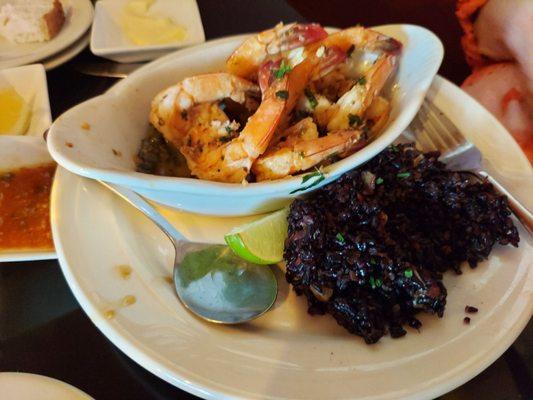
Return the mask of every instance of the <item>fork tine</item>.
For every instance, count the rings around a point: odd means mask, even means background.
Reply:
[[[466,139],[452,121],[439,109],[432,103],[428,101],[424,101],[425,105],[430,112],[430,113],[439,124],[444,128],[442,132],[452,143],[452,147],[458,147],[468,141]]]
[[[428,109],[423,104],[419,112],[425,122],[424,127],[430,140],[434,143],[435,147],[441,152],[447,151],[449,145],[441,133],[442,127],[438,125]]]
[[[423,151],[433,151],[438,150],[433,143],[429,138],[427,133],[424,128],[424,124],[421,119],[419,114],[417,114],[411,123],[410,128],[412,129],[416,142]]]
[[[426,122],[426,126],[432,138],[435,142],[439,144],[439,151],[444,151],[450,146],[450,142],[447,139],[446,135],[442,133],[443,127],[440,125],[431,111],[427,106],[426,100],[421,107],[421,113],[425,114]]]

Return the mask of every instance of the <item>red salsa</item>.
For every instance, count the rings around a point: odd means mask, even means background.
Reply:
[[[10,171],[0,172],[0,250],[29,248],[34,249],[52,249],[53,245],[50,227],[49,207],[50,203],[50,192],[56,165],[52,163],[33,167],[26,167]]]

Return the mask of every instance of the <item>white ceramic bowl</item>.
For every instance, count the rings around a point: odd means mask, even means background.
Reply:
[[[163,177],[135,172],[134,158],[142,139],[146,136],[149,125],[148,115],[152,98],[161,90],[190,75],[221,70],[227,57],[247,37],[242,35],[213,41],[168,55],[138,70],[116,85],[107,93],[78,105],[61,116],[53,123],[48,136],[48,147],[52,156],[61,166],[79,175],[127,186],[149,199],[173,207],[196,213],[229,216],[257,214],[277,209],[285,205],[293,198],[305,192],[290,193],[302,188],[302,176],[296,176],[274,181],[254,183],[248,185],[220,183],[188,178]],[[398,137],[414,117],[440,65],[443,55],[443,46],[434,34],[423,28],[411,25],[388,25],[374,28],[399,40],[404,44],[399,70],[394,78],[396,89],[391,92],[392,109],[389,121],[383,132],[371,143],[355,154],[325,168],[325,179],[321,185],[331,182],[342,174],[372,158]]]

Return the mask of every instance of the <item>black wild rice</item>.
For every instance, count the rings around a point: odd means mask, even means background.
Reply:
[[[285,244],[286,277],[298,294],[307,296],[310,314],[331,314],[346,330],[363,337],[366,343],[375,343],[388,332],[393,338],[406,335],[405,324],[419,330],[422,323],[414,316],[421,311],[442,317],[446,302],[446,290],[442,282],[442,273],[450,269],[459,274],[461,264],[466,260],[472,268],[488,256],[494,244],[518,246],[518,233],[511,219],[506,197],[496,193],[490,184],[466,172],[449,171],[438,161],[439,153],[419,153],[412,143],[388,148],[365,165],[346,174],[335,182],[313,193],[309,198],[296,200],[291,207],[289,217],[289,234]]]

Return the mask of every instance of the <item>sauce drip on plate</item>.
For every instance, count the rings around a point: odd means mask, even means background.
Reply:
[[[9,249],[52,249],[53,245],[50,228],[49,205],[50,190],[56,166],[52,163],[33,167],[26,167],[9,171],[0,172],[0,250]]]

